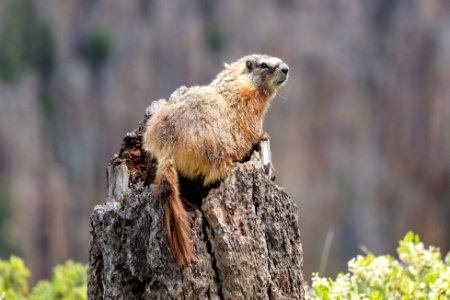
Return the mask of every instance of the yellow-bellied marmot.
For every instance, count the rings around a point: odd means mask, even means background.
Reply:
[[[209,85],[191,87],[182,95],[180,100],[174,103],[169,102],[160,106],[148,121],[143,143],[144,149],[156,159],[158,163],[155,181],[157,193],[164,205],[164,219],[169,245],[178,263],[185,264],[190,260],[192,253],[190,242],[190,226],[187,214],[179,198],[178,174],[189,179],[201,179],[206,186],[225,177],[233,162],[241,161],[258,142],[268,137],[263,131],[262,120],[271,100],[279,89],[287,80],[289,67],[278,58],[255,54],[246,56],[225,67]]]

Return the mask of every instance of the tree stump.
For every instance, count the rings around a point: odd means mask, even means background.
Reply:
[[[254,151],[249,160],[243,163],[235,163],[225,180],[209,190],[204,190],[197,183],[180,180],[182,197],[193,203],[188,210],[191,220],[193,250],[196,258],[184,268],[177,265],[169,249],[163,223],[163,207],[154,192],[153,180],[155,165],[144,153],[141,147],[141,138],[147,120],[158,101],[147,112],[146,117],[137,130],[126,135],[119,155],[113,157],[108,167],[108,198],[106,203],[95,207],[91,217],[91,232],[90,261],[88,275],[88,299],[303,299],[302,250],[298,225],[296,207],[286,192],[275,184],[268,175],[258,152]],[[176,91],[168,101],[176,101],[177,95]]]

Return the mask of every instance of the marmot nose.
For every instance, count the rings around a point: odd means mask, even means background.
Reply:
[[[281,67],[280,68],[283,74],[284,73],[286,75],[287,75],[289,71],[289,66],[288,68],[287,64],[283,64],[279,66]]]

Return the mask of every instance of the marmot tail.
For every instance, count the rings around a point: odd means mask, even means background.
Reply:
[[[166,229],[168,242],[174,256],[178,264],[183,265],[188,263],[192,256],[192,251],[190,243],[190,224],[187,213],[179,197],[178,182],[178,176],[172,160],[168,158],[164,158],[159,161],[155,181],[159,198],[162,202],[164,207],[164,222]]]

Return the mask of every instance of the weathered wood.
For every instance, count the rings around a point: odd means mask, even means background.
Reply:
[[[145,119],[139,128],[125,137],[120,153],[112,159],[108,169],[108,202],[95,207],[91,219],[92,224],[88,292],[89,299],[303,299],[302,250],[297,219],[297,209],[285,191],[277,186],[267,175],[259,153],[255,151],[248,162],[234,164],[228,176],[216,187],[206,192],[192,182],[183,182],[184,198],[193,203],[188,209],[192,222],[192,240],[195,259],[183,269],[176,264],[168,247],[162,218],[163,212],[162,205],[155,196],[153,184],[145,185],[147,177],[151,178],[154,171],[154,162],[149,161],[141,148],[141,136],[145,126]],[[152,113],[149,108],[147,118]]]

